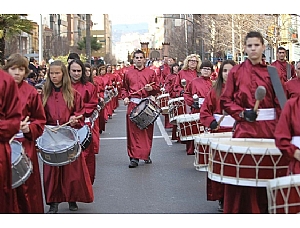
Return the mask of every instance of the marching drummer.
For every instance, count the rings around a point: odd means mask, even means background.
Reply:
[[[68,70],[72,84],[72,87],[79,92],[83,100],[85,112],[84,116],[85,118],[85,123],[91,130],[91,123],[89,117],[91,117],[94,111],[97,107],[98,102],[97,89],[91,82],[89,82],[85,72],[85,67],[81,60],[75,59],[70,62],[69,61]],[[95,159],[95,154],[93,144],[92,146],[92,142],[89,146],[82,151],[89,171],[90,177],[92,184],[94,183],[95,175],[96,164]]]
[[[252,31],[245,36],[244,47],[245,51],[248,55],[248,58],[240,64],[233,67],[229,73],[224,91],[220,98],[221,109],[222,108],[237,121],[233,135],[234,138],[274,138],[275,127],[281,111],[278,100],[275,94],[266,65],[262,60],[262,54],[265,49],[264,39],[260,32]],[[268,209],[267,194],[265,187],[254,187],[225,184],[224,195],[224,213],[267,213]],[[260,102],[258,107],[259,113],[254,108],[256,101],[254,95],[258,86],[264,86],[266,91],[266,95]]]
[[[44,110],[40,97],[35,88],[24,81],[25,77],[29,74],[28,62],[26,58],[19,54],[12,54],[7,60],[7,64],[2,68],[9,73],[14,79],[18,86],[18,91],[20,95],[20,104],[22,108],[22,121],[20,123],[20,133],[14,139],[21,142],[25,152],[33,164],[33,171],[25,182],[20,186],[13,190],[16,191],[18,207],[19,210],[15,213],[44,213],[44,208],[42,188],[38,159],[35,143],[36,139],[42,135],[46,121],[46,118]],[[29,122],[25,121],[26,117],[29,117]]]
[[[219,119],[222,118],[223,112],[220,106],[220,97],[225,88],[225,84],[227,80],[228,74],[231,69],[236,63],[232,60],[224,60],[221,65],[216,82],[212,88],[206,96],[202,105],[200,109],[200,121],[204,126],[204,127],[208,128],[213,132],[228,132],[232,131],[233,127],[233,122],[231,127],[226,127],[220,126],[220,123],[216,119],[216,115],[219,116]],[[224,185],[218,182],[211,180],[207,177],[207,200],[212,201],[219,200],[219,206],[218,210],[223,213]]]
[[[18,91],[17,85],[13,79],[9,74],[2,70],[0,70],[0,99],[1,103],[0,108],[0,152],[1,150],[0,157],[0,174],[1,178],[0,185],[0,213],[12,213],[18,210],[16,202],[16,197],[15,192],[12,191],[12,179],[11,156],[11,148],[9,144],[12,137],[19,132],[20,127],[20,123],[22,115],[22,108],[20,104],[20,97]]]
[[[48,213],[58,213],[58,206],[60,202],[69,202],[69,210],[74,211],[78,210],[77,202],[91,203],[94,199],[92,184],[90,179],[88,170],[82,152],[79,157],[70,164],[57,167],[48,165],[44,163],[43,165],[44,173],[43,171],[44,190],[46,203],[50,206]],[[84,125],[84,118],[75,118],[85,114],[85,110],[83,100],[78,91],[72,88],[71,80],[66,67],[61,61],[57,60],[50,64],[48,72],[48,77],[45,83],[43,97],[43,104],[47,120],[46,125],[61,125],[71,120],[70,126],[78,129]]]
[[[133,168],[137,167],[140,159],[144,160],[146,164],[151,164],[152,162],[150,155],[152,145],[154,125],[150,124],[147,129],[142,130],[137,127],[137,125],[130,120],[130,115],[132,110],[138,105],[142,98],[148,97],[152,95],[155,96],[159,91],[158,79],[154,71],[149,68],[145,68],[146,59],[143,51],[139,50],[134,52],[134,61],[135,65],[133,69],[131,69],[125,73],[123,81],[122,96],[123,101],[124,99],[124,105],[128,105],[127,109],[126,120],[127,142],[127,150],[130,161],[129,168]]]
[[[183,93],[184,99],[186,104],[191,107],[191,113],[200,113],[200,108],[203,102],[205,97],[210,90],[212,86],[212,81],[211,83],[210,77],[213,71],[213,65],[210,61],[206,60],[201,63],[200,68],[200,73],[199,77],[194,78],[188,83],[184,94]],[[186,142],[186,149],[187,155],[194,155],[194,140],[190,140]]]

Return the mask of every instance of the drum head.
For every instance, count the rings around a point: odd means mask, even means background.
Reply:
[[[16,141],[12,141],[11,145],[10,143],[11,151],[11,162],[13,165],[20,156],[22,151],[22,147],[21,143],[20,143]]]
[[[150,100],[146,99],[141,101],[140,102],[134,109],[133,107],[133,110],[131,112],[130,117],[134,117],[139,115],[146,107],[148,105],[149,101]]]
[[[65,126],[60,128],[55,132],[49,131],[46,127],[43,135],[39,138],[37,142],[37,146],[41,149],[43,149],[49,151],[58,151],[63,150],[70,147],[70,146],[75,144],[78,140],[78,136],[76,132],[73,128]]]

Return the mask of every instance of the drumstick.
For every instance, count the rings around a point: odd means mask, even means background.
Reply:
[[[57,131],[45,125],[45,127],[46,129],[51,131],[57,133]]]
[[[220,118],[218,122],[217,123],[219,127],[221,122],[222,122],[226,115],[228,115],[223,109],[223,114]]]
[[[27,115],[24,121],[22,121],[20,122],[27,123],[29,119],[29,115],[28,117]],[[11,144],[15,137],[15,135],[9,140],[9,144]]]
[[[139,92],[145,88],[144,86],[143,88],[139,89],[139,90],[132,93],[131,92],[131,96],[133,94],[135,94]],[[153,82],[148,85],[152,85],[156,83],[154,82]]]
[[[255,105],[253,109],[255,111],[259,110],[258,109],[259,104],[261,100],[263,100],[266,94],[266,90],[264,86],[258,86],[255,92],[255,98],[256,100]]]
[[[71,123],[73,121],[69,121],[65,123],[54,129],[52,130],[56,131],[62,127],[67,125]],[[74,118],[77,119],[78,119],[82,117],[84,115],[80,115],[76,117]]]

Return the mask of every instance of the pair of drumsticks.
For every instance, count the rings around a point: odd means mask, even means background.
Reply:
[[[71,120],[63,124],[58,126],[59,127],[53,128],[52,128],[45,126],[47,129],[53,132],[57,133],[57,129],[58,130],[63,127],[71,123],[72,121]],[[82,117],[84,115],[80,115],[74,118],[76,119],[76,120]]]
[[[144,87],[130,94],[132,95],[137,93],[141,91],[147,87]],[[154,82],[153,82],[148,85],[150,86],[154,84],[156,83]]]
[[[255,112],[258,110],[259,102],[263,100],[266,94],[266,90],[264,86],[258,86],[255,92],[255,97],[256,101],[253,109]],[[223,114],[219,120],[218,122],[218,126],[220,126],[220,124],[223,120],[227,114],[223,109]]]
[[[23,121],[21,121],[20,126],[20,127],[24,125],[28,122],[29,118],[29,116],[26,116],[25,120]],[[9,144],[11,144],[15,137],[15,135],[9,140]]]

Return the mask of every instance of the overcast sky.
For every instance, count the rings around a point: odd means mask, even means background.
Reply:
[[[109,18],[112,22],[113,25],[120,24],[131,24],[144,23],[148,23],[153,20],[154,22],[155,14],[145,14],[141,15],[135,14],[126,14],[128,15],[122,14],[109,14]]]

